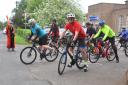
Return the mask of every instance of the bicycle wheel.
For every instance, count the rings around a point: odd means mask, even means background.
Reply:
[[[91,50],[90,48],[89,55],[89,60],[91,63],[95,63],[99,60],[100,56],[98,52],[97,54],[94,50],[96,48],[92,48]],[[99,51],[98,47],[97,50]]]
[[[60,58],[58,66],[58,71],[59,75],[62,75],[65,69],[67,61],[67,54],[65,53],[64,52]]]
[[[114,50],[113,51],[112,46],[110,46],[107,51],[107,57],[106,57],[108,61],[113,61],[115,59]]]
[[[37,54],[36,50],[32,47],[26,47],[21,51],[20,56],[20,58],[21,62],[27,65],[30,64],[32,64],[35,60],[37,56]]]
[[[115,44],[117,48],[118,51],[121,47],[121,44],[118,39],[117,41],[116,39]]]
[[[76,57],[76,64],[77,68],[81,70],[82,69],[86,66],[84,63],[84,61],[80,52],[79,52]]]
[[[65,43],[59,42],[58,45],[58,47],[57,47],[60,54],[63,54],[65,45],[63,44]]]
[[[128,57],[128,42],[125,46],[125,50],[124,48],[125,52],[126,57]]]
[[[56,60],[58,56],[58,51],[56,47],[54,46],[50,46],[55,50],[49,51],[51,50],[46,50],[46,55],[45,59],[49,62],[52,62]]]
[[[64,51],[64,47],[66,46],[62,45],[59,47],[58,46],[58,50],[61,55]]]

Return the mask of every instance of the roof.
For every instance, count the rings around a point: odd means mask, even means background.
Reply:
[[[107,3],[101,2],[103,3],[99,3],[91,5],[90,6],[100,5],[105,4],[117,5],[126,5],[124,4],[113,3]]]

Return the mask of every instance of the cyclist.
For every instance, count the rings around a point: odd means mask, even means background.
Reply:
[[[120,35],[120,40],[119,41],[121,44],[122,47],[124,43],[128,41],[128,30],[125,29],[127,28],[122,28],[122,31],[119,33],[118,38]]]
[[[56,43],[57,43],[57,39],[59,38],[59,29],[56,23],[56,19],[53,19],[52,22],[51,28],[48,34],[50,34],[52,31],[52,41]]]
[[[62,38],[68,29],[73,35],[73,39],[72,43],[76,44],[77,40],[81,51],[81,53],[84,59],[84,62],[85,66],[84,71],[87,71],[88,69],[87,63],[88,61],[88,57],[86,52],[85,39],[86,36],[84,30],[80,24],[76,19],[75,21],[75,14],[72,13],[68,14],[67,15],[67,19],[68,21],[65,26],[65,30],[62,34],[60,38]],[[70,44],[69,49],[72,54],[72,56],[70,56],[71,60],[70,65],[69,63],[68,67],[73,67],[71,66],[75,64],[73,57],[73,46],[72,48]]]
[[[119,63],[119,58],[117,52],[117,48],[115,44],[115,34],[111,28],[107,25],[106,25],[104,20],[100,20],[99,23],[100,28],[96,35],[95,34],[94,38],[100,37],[99,36],[102,32],[104,34],[104,38],[103,36],[102,41],[103,41],[109,40],[110,44],[111,42],[112,48],[114,51],[116,59],[116,63]]]
[[[96,32],[91,23],[89,22],[87,22],[86,25],[87,31],[86,32],[87,36],[88,36],[92,39],[96,33]]]
[[[30,26],[31,30],[31,36],[28,38],[31,39],[33,41],[35,41],[38,37],[39,39],[39,47],[41,50],[45,49],[54,50],[52,48],[47,45],[47,32],[43,29],[42,28],[35,20],[36,19],[30,19],[28,22]]]

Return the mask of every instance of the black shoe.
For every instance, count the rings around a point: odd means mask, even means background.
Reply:
[[[119,60],[116,60],[116,63],[119,63]]]
[[[116,54],[115,58],[116,56],[116,63],[119,63],[119,58]]]
[[[84,72],[87,72],[88,70],[88,65],[85,65],[84,70]]]
[[[69,63],[71,64],[68,64],[68,67],[71,67],[75,64],[75,60],[73,60]]]
[[[71,68],[72,66],[72,64],[71,63],[66,66]]]
[[[15,51],[13,47],[12,49],[13,53]]]
[[[8,48],[9,53],[10,52],[10,48]]]

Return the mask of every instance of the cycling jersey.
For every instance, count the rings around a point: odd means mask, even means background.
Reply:
[[[36,23],[35,25],[31,27],[32,34],[38,36],[39,38],[46,35],[47,33],[43,28],[42,30],[41,26],[38,26],[40,25]]]
[[[55,34],[57,34],[59,31],[57,24],[52,24],[51,27],[50,31],[51,31]]]
[[[102,38],[103,41],[107,39],[108,36],[108,38],[112,38],[116,35],[115,34],[111,28],[107,25],[104,25],[104,26],[100,28],[98,32],[94,37],[95,38],[99,37],[99,36],[102,32],[104,35],[103,40]]]
[[[121,32],[120,32],[119,36],[122,36],[120,37],[126,40],[128,40],[128,30],[126,30]]]
[[[87,28],[87,31],[86,32],[90,37],[94,34],[96,34],[96,32],[94,28]]]
[[[78,34],[78,38],[85,38],[86,36],[86,35],[83,28],[82,27],[79,22],[75,20],[73,23],[68,23],[65,25],[65,29],[71,31],[73,34],[74,36],[76,31],[77,32],[80,34]]]

